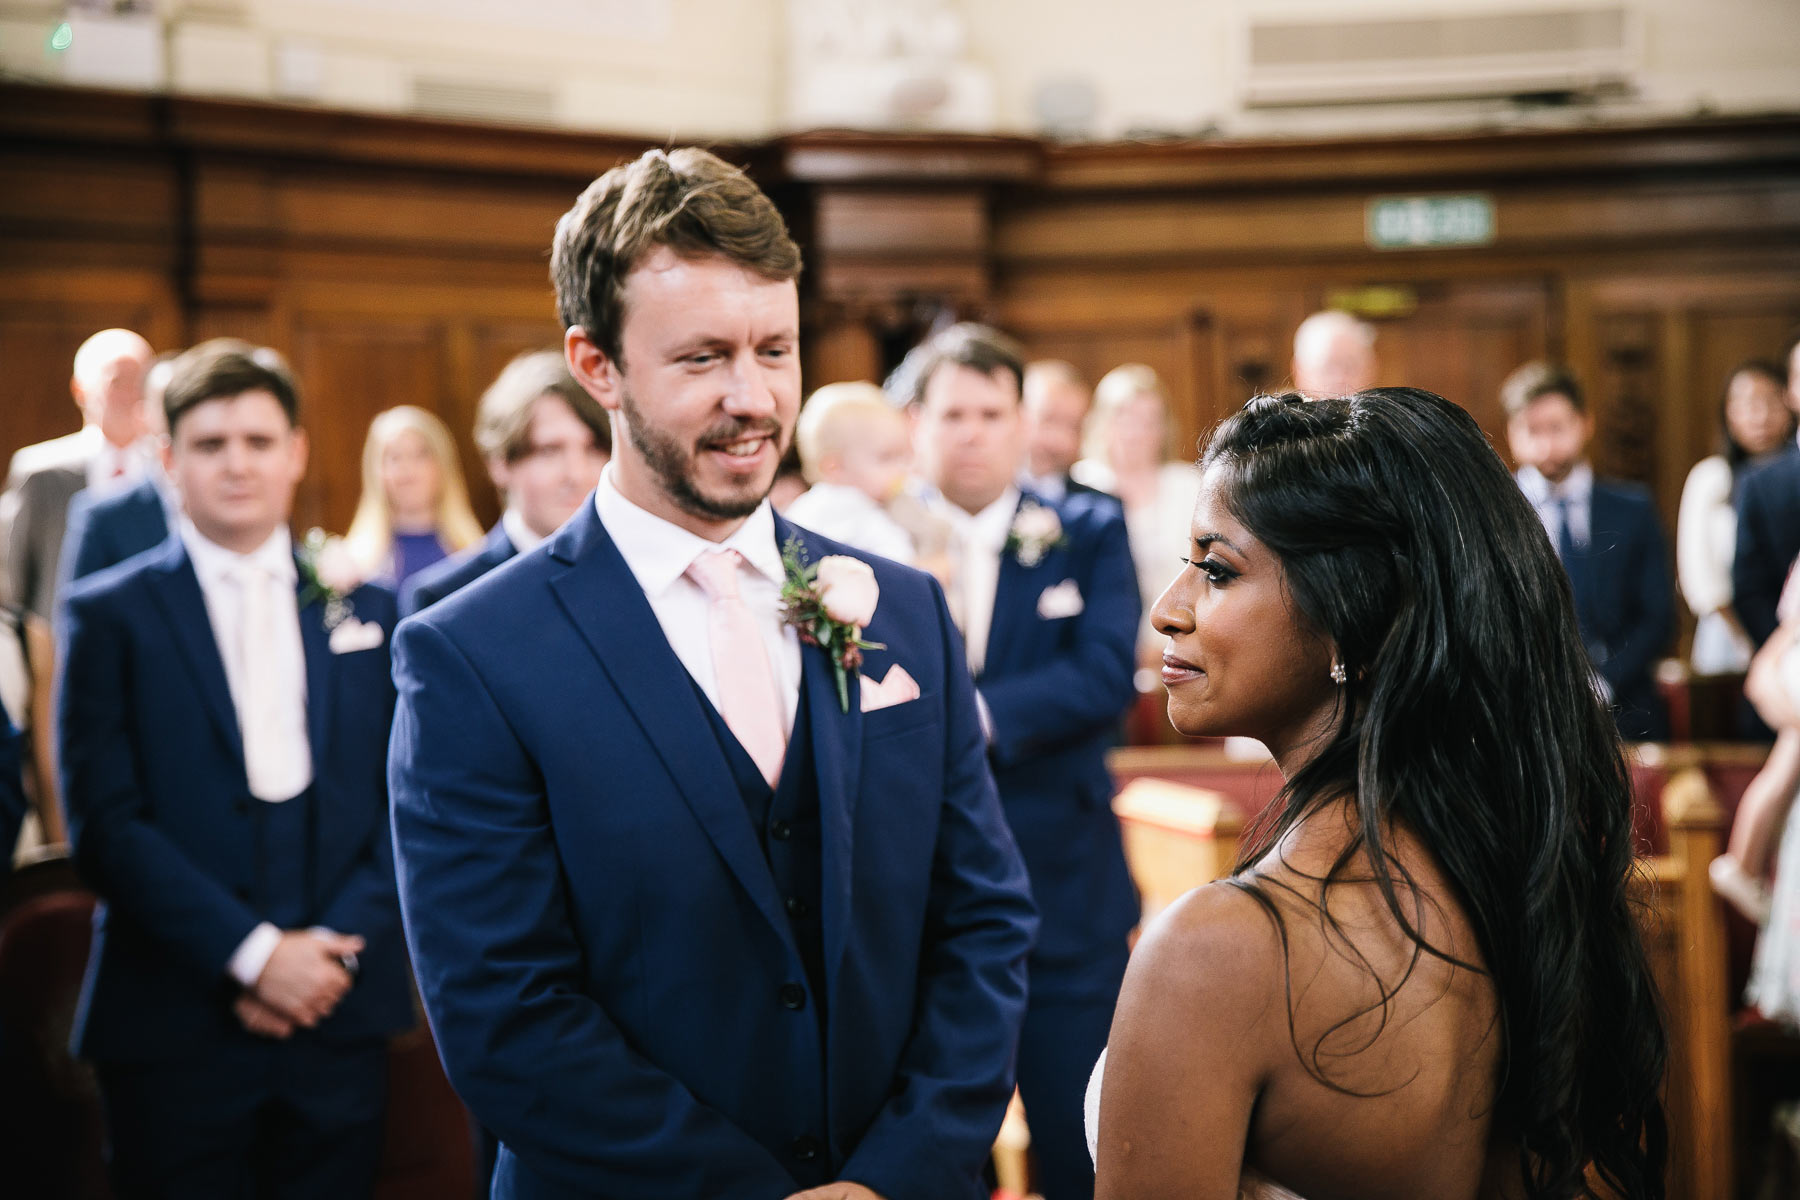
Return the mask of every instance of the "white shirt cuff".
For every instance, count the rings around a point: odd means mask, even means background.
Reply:
[[[229,973],[246,989],[253,989],[282,936],[281,930],[271,923],[263,922],[250,932],[233,953],[228,963]]]

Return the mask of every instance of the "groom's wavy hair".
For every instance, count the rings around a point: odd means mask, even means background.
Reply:
[[[1635,871],[1629,778],[1616,728],[1595,691],[1574,615],[1570,585],[1535,514],[1469,414],[1440,396],[1412,388],[1382,388],[1315,402],[1294,394],[1256,398],[1218,428],[1201,458],[1202,471],[1217,467],[1225,506],[1279,558],[1300,623],[1334,643],[1346,672],[1338,725],[1249,834],[1233,882],[1258,900],[1287,937],[1267,879],[1250,870],[1299,820],[1349,795],[1356,801],[1357,834],[1325,875],[1313,903],[1338,938],[1328,899],[1334,882],[1374,879],[1393,918],[1412,940],[1414,967],[1423,954],[1490,975],[1498,1003],[1500,1074],[1494,1112],[1497,1133],[1515,1140],[1529,1197],[1590,1196],[1589,1169],[1618,1197],[1662,1197],[1667,1127],[1658,1094],[1668,1055],[1662,1017],[1627,890]],[[1483,963],[1465,963],[1429,943],[1415,924],[1421,892],[1388,847],[1395,824],[1414,832],[1448,875],[1479,941]],[[1366,1011],[1385,1021],[1400,985],[1375,980],[1382,997]],[[1308,1052],[1295,1047],[1322,1083],[1320,1046]]]
[[[773,201],[741,170],[698,146],[667,150],[655,149],[594,179],[557,223],[550,262],[559,316],[565,328],[580,326],[613,363],[622,363],[621,338],[625,315],[624,284],[629,273],[655,248],[666,246],[687,259],[719,255],[773,282],[797,279],[802,267],[801,255]]]

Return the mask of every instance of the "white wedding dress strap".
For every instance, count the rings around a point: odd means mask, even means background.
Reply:
[[[1090,1077],[1085,1096],[1084,1107],[1086,1136],[1091,1159],[1097,1161],[1097,1144],[1102,1082],[1107,1052],[1103,1049]],[[1304,1200],[1300,1196],[1247,1171],[1240,1180],[1238,1200]]]

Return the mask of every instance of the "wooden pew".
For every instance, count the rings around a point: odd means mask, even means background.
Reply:
[[[1671,1142],[1670,1200],[1722,1200],[1733,1192],[1730,996],[1723,912],[1707,881],[1707,866],[1720,850],[1729,819],[1715,794],[1702,747],[1659,748],[1634,753],[1633,780],[1645,800],[1634,822],[1635,840],[1662,852],[1642,856],[1632,886],[1647,950],[1669,1021],[1670,1067],[1665,1087]],[[1113,764],[1123,784],[1115,801],[1128,859],[1149,919],[1182,894],[1229,872],[1247,808],[1259,810],[1281,783],[1272,765],[1231,760],[1214,748],[1133,748],[1115,752]],[[1710,765],[1742,767],[1743,752],[1734,750]]]

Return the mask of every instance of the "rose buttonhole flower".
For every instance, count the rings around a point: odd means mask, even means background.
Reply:
[[[871,568],[861,560],[846,556],[826,556],[818,562],[816,585],[821,605],[829,619],[859,628],[866,626],[872,618],[878,599],[879,589]]]

